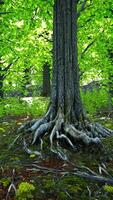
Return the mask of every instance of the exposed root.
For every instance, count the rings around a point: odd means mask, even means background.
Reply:
[[[64,160],[67,160],[67,156],[65,154],[63,150],[65,148],[69,148],[75,151],[78,150],[79,143],[87,147],[92,145],[100,146],[101,142],[101,138],[113,135],[113,131],[104,127],[97,123],[93,124],[88,122],[89,121],[84,121],[84,122],[83,126],[79,127],[77,124],[73,124],[67,123],[63,114],[60,109],[58,112],[55,118],[54,115],[50,113],[53,112],[51,106],[49,110],[47,113],[44,118],[37,120],[33,120],[29,122],[28,122],[20,127],[19,131],[23,131],[24,129],[24,133],[28,132],[32,136],[32,140],[31,145],[38,144],[40,144],[40,152],[36,151],[31,151],[28,147],[28,146],[24,139],[24,149],[27,153],[32,154],[41,155],[41,151],[43,147],[43,140],[42,140],[45,135],[49,135],[50,146],[50,150],[55,153],[61,158]]]
[[[25,151],[27,153],[31,155],[33,154],[39,156],[41,156],[41,152],[37,151],[30,150],[27,146],[28,146],[24,138],[23,144],[23,148]]]
[[[34,134],[34,136],[32,144],[35,144],[36,141],[44,136],[46,132],[50,132],[51,131],[53,127],[55,122],[53,121],[46,123],[40,125],[36,130]]]
[[[77,130],[73,125],[65,125],[65,132],[69,134],[67,135],[70,135],[73,139],[75,144],[76,143],[80,141],[81,141],[86,145],[94,144],[98,144],[101,143],[100,139],[97,137],[94,138],[90,137],[90,133]]]

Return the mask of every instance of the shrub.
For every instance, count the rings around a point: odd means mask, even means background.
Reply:
[[[35,187],[33,186],[34,185],[27,182],[24,182],[20,183],[20,184],[16,192],[16,196],[18,200],[27,200],[33,198],[33,194],[32,194],[35,189]]]

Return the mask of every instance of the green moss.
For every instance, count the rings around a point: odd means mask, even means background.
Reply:
[[[2,178],[0,179],[0,183],[3,184],[4,187],[6,187],[10,184],[11,180],[11,177],[6,177],[8,178]]]
[[[33,192],[35,189],[34,185],[30,183],[26,182],[22,182],[22,184],[21,182],[16,192],[16,198],[19,200],[26,200],[34,198],[33,197]]]
[[[104,188],[105,191],[111,193],[113,193],[113,186],[107,185],[105,185]]]
[[[59,200],[68,200],[69,198],[65,192],[59,192],[59,196],[58,194],[59,198],[58,196]]]

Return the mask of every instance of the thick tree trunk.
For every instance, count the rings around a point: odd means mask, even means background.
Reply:
[[[79,120],[83,117],[83,112],[80,95],[79,86],[79,71],[77,49],[77,1],[75,0],[57,0],[55,1],[54,10],[54,17],[53,44],[54,49],[53,60],[53,74],[52,95],[52,104],[56,107],[56,111],[60,108],[64,114],[67,119],[68,120],[72,122]]]
[[[75,150],[75,149],[79,149],[81,145],[91,146],[92,144],[96,145],[100,145],[100,138],[108,136],[113,134],[113,131],[110,130],[103,127],[99,124],[93,124],[84,118],[82,105],[80,96],[79,85],[79,69],[78,65],[77,44],[77,0],[55,0],[54,9],[54,13],[53,48],[53,76],[51,97],[51,101],[50,106],[46,115],[42,119],[34,121],[34,120],[27,123],[20,128],[20,130],[26,129],[33,133],[32,144],[36,144],[40,142],[42,150],[42,139],[47,133],[49,136],[52,151],[58,154],[61,158],[66,159],[65,155],[61,152],[61,146],[66,147],[70,147]],[[26,152],[31,154],[34,153],[37,155],[41,154],[38,152],[34,152],[28,149],[27,144],[24,139],[24,148]]]
[[[48,63],[45,63],[43,67],[43,87],[42,96],[46,97],[50,96],[50,67]]]

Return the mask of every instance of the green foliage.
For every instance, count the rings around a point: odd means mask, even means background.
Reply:
[[[59,199],[64,200],[68,200],[67,194],[66,193],[61,191],[61,193],[60,191],[58,197],[59,195]]]
[[[41,195],[40,190],[44,190],[46,195],[46,197],[51,195],[55,195],[56,196],[58,200],[68,200],[70,195],[71,198],[72,196],[74,200],[75,199],[79,196],[81,191],[82,191],[82,195],[81,196],[84,200],[84,196],[86,193],[87,192],[85,188],[87,183],[87,182],[81,179],[76,177],[77,176],[65,176],[56,180],[52,177],[49,175],[40,180],[40,184],[42,188],[38,188],[38,191]],[[44,196],[43,197],[44,199]]]
[[[33,191],[35,190],[35,186],[34,188],[33,184],[26,182],[21,182],[16,192],[16,196],[18,200],[26,200],[34,198],[33,197]]]
[[[49,99],[43,97],[39,97],[39,98],[34,99],[36,98],[34,98],[31,105],[29,105],[29,111],[28,111],[30,115],[35,116],[41,116],[46,112],[49,101]]]
[[[107,185],[105,185],[104,188],[105,191],[111,193],[113,193],[113,186]]]
[[[44,187],[46,190],[50,189],[48,190],[53,189],[55,188],[55,181],[50,179],[51,180],[48,179],[44,181],[45,183],[44,182]]]
[[[2,7],[2,11],[11,13],[4,15],[0,15],[1,21],[1,43],[2,47],[0,53],[1,64],[0,73],[5,75],[3,82],[3,90],[7,93],[11,91],[20,91],[25,94],[24,87],[27,83],[25,69],[31,70],[29,72],[29,82],[34,84],[41,85],[42,83],[42,65],[47,61],[52,67],[52,48],[53,16],[53,5],[54,1],[52,0],[44,1],[46,0],[18,0],[18,2],[11,0],[6,0]],[[113,27],[113,17],[112,13],[113,1],[111,0],[98,0],[90,1],[86,1],[85,10],[83,11],[78,19],[78,57],[79,61],[80,69],[83,73],[81,77],[81,83],[87,82],[91,80],[103,79],[105,83],[109,83],[109,76],[113,74],[113,66],[112,68],[113,59],[108,50],[112,50],[113,42],[112,38],[113,32],[112,25]],[[8,114],[19,115],[30,114],[34,116],[38,115],[42,115],[46,106],[40,105],[36,107],[36,101],[33,102],[32,108],[24,103],[12,99],[12,105],[9,99],[9,104],[5,102],[5,106],[2,106],[0,101],[0,115],[3,116]],[[98,94],[95,90],[93,93],[88,92],[87,94],[82,94],[83,98],[86,109],[90,114],[94,114],[96,111],[102,107],[106,107],[107,103],[107,92],[103,91]],[[78,12],[80,9],[83,1],[78,1]],[[9,64],[13,63],[7,72],[5,70]],[[87,48],[90,43],[93,44]],[[17,59],[16,63],[14,61]],[[97,100],[96,95],[98,98]]]
[[[49,99],[41,97],[35,98],[32,99],[27,101],[28,100],[23,100],[19,98],[9,97],[11,98],[8,98],[1,102],[0,107],[0,117],[7,116],[27,116],[25,115],[30,116],[42,116],[45,112],[47,108]],[[25,99],[27,99],[26,97]]]
[[[10,184],[11,178],[9,177],[7,178],[2,178],[0,179],[0,183],[3,184],[4,187],[6,187]]]
[[[92,91],[88,91],[85,93],[81,92],[82,100],[83,98],[84,106],[85,108],[88,113],[88,114],[92,115],[97,113],[99,111],[103,109],[107,109],[108,107],[108,93],[105,89],[101,89],[97,90],[95,89]]]

